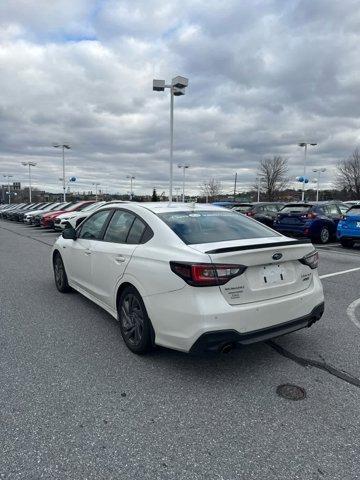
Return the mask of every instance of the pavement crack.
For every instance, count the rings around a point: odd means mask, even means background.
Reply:
[[[53,245],[36,238],[29,235],[25,235],[21,233],[15,231],[11,229],[1,226],[0,227],[0,228],[7,231],[15,234],[24,238],[28,238],[43,244],[51,247]]]
[[[343,381],[352,385],[360,388],[360,379],[359,379],[344,371],[338,369],[328,364],[324,361],[321,362],[316,360],[300,357],[287,350],[272,340],[268,340],[266,343],[279,354],[291,360],[304,367],[314,367],[327,372]]]

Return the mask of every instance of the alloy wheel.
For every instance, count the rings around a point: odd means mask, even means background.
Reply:
[[[121,306],[120,313],[120,319],[122,326],[123,332],[126,339],[131,345],[136,346],[140,345],[143,336],[144,326],[144,313],[141,305],[135,294],[129,293],[124,298]]]
[[[326,243],[328,242],[330,238],[330,234],[329,230],[325,227],[321,230],[320,237],[321,243],[325,244]]]

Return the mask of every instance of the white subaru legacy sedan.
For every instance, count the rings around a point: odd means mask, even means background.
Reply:
[[[135,353],[145,353],[155,344],[187,352],[210,350],[228,351],[237,344],[247,344],[292,332],[311,325],[322,317],[324,306],[323,289],[317,272],[318,254],[311,243],[286,237],[248,217],[236,212],[205,204],[155,203],[107,204],[88,217],[77,229],[67,228],[53,246],[52,259],[56,285],[60,292],[66,292],[73,288],[102,307],[118,320],[125,345]]]

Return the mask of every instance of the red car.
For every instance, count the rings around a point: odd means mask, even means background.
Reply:
[[[81,202],[74,203],[67,207],[66,209],[57,211],[52,211],[48,213],[43,215],[41,219],[41,227],[46,228],[53,228],[55,219],[60,215],[66,212],[80,211],[81,210],[87,206],[95,202],[93,201],[79,201]]]

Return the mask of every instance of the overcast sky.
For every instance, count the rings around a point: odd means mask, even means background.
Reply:
[[[186,162],[192,165],[188,171],[189,189],[195,193],[202,181],[211,177],[221,180],[225,191],[231,192],[235,172],[238,172],[240,190],[253,184],[259,160],[279,154],[288,158],[292,179],[302,173],[303,149],[297,146],[298,141],[319,142],[309,153],[309,168],[327,167],[325,182],[331,182],[336,162],[349,155],[359,143],[360,111],[360,13],[359,0],[225,0],[214,2],[202,0],[161,1],[151,0],[0,0],[0,174],[12,174],[15,179],[27,183],[26,169],[19,163],[30,160],[38,162],[33,174],[35,186],[60,192],[61,161],[60,151],[51,147],[53,142],[69,142],[73,149],[67,153],[67,176],[76,176],[79,190],[90,190],[92,182],[98,181],[109,192],[125,192],[129,190],[127,175],[136,176],[135,193],[167,190],[169,143],[169,92],[152,92],[152,78],[169,80],[179,74],[190,78],[186,96],[175,98],[175,163]],[[180,169],[175,169],[175,185],[181,185]]]

